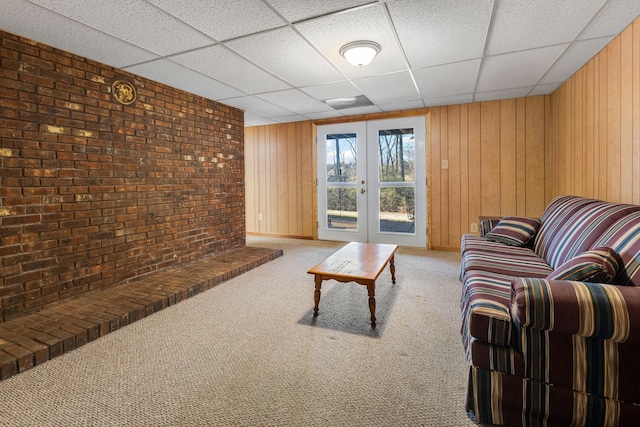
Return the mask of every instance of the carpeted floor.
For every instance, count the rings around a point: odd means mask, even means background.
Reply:
[[[285,249],[282,257],[50,361],[0,383],[0,426],[474,426],[463,410],[467,370],[459,332],[459,300],[461,285],[457,278],[460,258],[458,254],[400,247],[396,255],[397,284],[392,286],[388,269],[377,280],[377,329],[370,328],[366,287],[352,283],[323,282],[319,317],[313,318],[313,277],[305,272],[344,244],[340,243],[248,237],[248,245]]]

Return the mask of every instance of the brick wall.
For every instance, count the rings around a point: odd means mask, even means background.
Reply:
[[[244,171],[244,132],[242,111],[55,49],[0,31],[0,322],[16,317],[62,299],[138,277],[211,254],[242,246],[245,242]],[[129,106],[118,103],[110,92],[114,80],[126,80],[137,89],[137,100]]]

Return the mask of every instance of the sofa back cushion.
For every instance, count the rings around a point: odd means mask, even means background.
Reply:
[[[622,285],[640,286],[640,212],[634,212],[620,219],[612,225],[602,235],[594,244],[594,246],[607,246],[617,252],[623,265],[619,269],[619,273],[616,282]]]
[[[549,205],[541,218],[541,226],[536,237],[534,250],[536,254],[545,260],[551,267],[555,269],[579,254],[594,247],[594,244],[609,227],[619,219],[629,214],[640,210],[640,206],[609,203],[592,199],[573,196],[562,196],[553,200]]]

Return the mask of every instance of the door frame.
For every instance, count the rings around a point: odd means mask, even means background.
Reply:
[[[358,224],[360,229],[357,233],[351,232],[326,230],[326,197],[321,197],[321,191],[327,191],[320,181],[326,178],[326,163],[320,166],[320,160],[326,162],[326,135],[340,132],[361,133],[364,125],[364,144],[368,144],[375,138],[372,134],[377,132],[376,128],[413,128],[415,137],[415,204],[416,210],[422,210],[420,215],[415,215],[414,234],[408,236],[401,233],[385,233],[375,232],[375,241],[382,243],[393,243],[399,240],[412,240],[411,243],[402,242],[398,244],[417,247],[428,247],[428,217],[429,213],[427,179],[428,170],[427,151],[427,116],[420,115],[385,119],[369,120],[322,125],[315,126],[316,158],[313,166],[317,168],[316,175],[315,202],[316,208],[316,238],[320,240],[359,241],[370,241],[369,229],[373,226],[362,227],[362,222]],[[377,150],[367,149],[366,154],[367,173],[366,180],[367,203],[366,210],[368,217],[365,221],[369,224],[375,224],[378,228],[379,196],[371,197],[372,183],[377,181],[378,170],[377,166],[378,156]],[[360,179],[359,175],[356,189],[360,190]],[[372,162],[376,167],[368,167]],[[358,207],[360,213],[360,196]],[[358,140],[359,147],[362,142]],[[371,161],[372,156],[376,159]],[[374,189],[378,191],[379,186]]]

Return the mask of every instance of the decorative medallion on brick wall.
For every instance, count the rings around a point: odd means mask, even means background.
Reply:
[[[116,80],[112,85],[112,92],[116,100],[122,104],[128,105],[133,103],[136,99],[136,91],[134,86],[128,82],[120,80]]]

